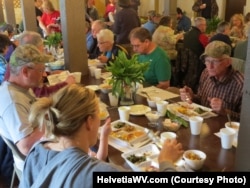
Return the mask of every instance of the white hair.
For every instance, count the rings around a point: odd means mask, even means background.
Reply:
[[[109,29],[104,29],[100,30],[100,31],[97,35],[97,40],[100,41],[100,40],[107,41],[113,43],[114,43],[114,33]]]

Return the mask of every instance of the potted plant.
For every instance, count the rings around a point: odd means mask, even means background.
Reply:
[[[123,105],[130,105],[134,104],[134,101],[133,94],[136,90],[136,86],[139,82],[141,85],[144,81],[144,72],[148,69],[149,63],[150,62],[140,63],[139,63],[138,59],[136,54],[135,54],[130,58],[129,59],[123,51],[119,51],[117,56],[116,59],[107,66],[106,65],[106,70],[112,73],[112,76],[109,83],[112,85],[112,94],[115,95],[120,98],[120,104]]]
[[[58,32],[54,32],[56,33],[53,33],[47,36],[46,40],[44,41],[44,45],[48,47],[48,49],[52,54],[52,55],[56,56],[57,54],[57,50],[61,47],[62,39],[62,34]]]
[[[207,34],[212,35],[216,32],[217,28],[217,25],[222,21],[219,17],[214,17],[212,18],[207,21],[207,25],[206,32]]]

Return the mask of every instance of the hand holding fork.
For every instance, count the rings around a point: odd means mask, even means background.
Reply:
[[[181,100],[186,102],[190,104],[192,103],[192,97],[191,97],[193,93],[191,88],[190,88],[186,86],[185,86],[179,90],[180,92],[180,94]]]

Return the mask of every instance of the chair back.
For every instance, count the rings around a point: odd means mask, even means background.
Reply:
[[[19,160],[24,161],[26,157],[26,156],[22,154],[14,143],[2,135],[1,136],[1,132],[0,135],[4,141],[11,150],[13,155],[13,158],[15,158]],[[17,175],[19,179],[20,180],[22,173],[22,171],[15,166],[15,163],[14,165],[14,170],[15,170]]]
[[[236,70],[237,70],[243,74],[244,74],[245,68],[245,61],[241,59],[233,57],[231,58],[232,60],[232,67]]]

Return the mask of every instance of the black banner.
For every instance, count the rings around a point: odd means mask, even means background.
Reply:
[[[109,186],[109,188],[115,187],[117,188],[118,184],[126,184],[138,186],[140,184],[147,185],[145,184],[152,185],[157,185],[157,188],[161,188],[162,187],[166,188],[166,183],[168,187],[169,186],[183,186],[187,187],[189,184],[192,185],[196,184],[196,185],[213,187],[223,185],[228,185],[230,184],[237,185],[237,187],[250,187],[249,181],[250,179],[250,172],[94,172],[93,177],[93,188],[100,188],[107,185]]]

